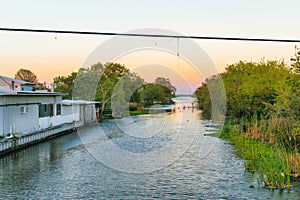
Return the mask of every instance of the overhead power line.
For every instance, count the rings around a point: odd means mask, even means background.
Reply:
[[[204,36],[182,35],[173,35],[157,34],[153,34],[131,33],[126,33],[108,32],[104,32],[84,31],[80,31],[62,30],[58,30],[36,29],[14,28],[0,28],[0,31],[19,32],[24,32],[45,33],[66,34],[91,35],[97,35],[116,36],[120,36],[145,37],[166,38],[178,38],[187,39],[185,38],[204,40],[218,40],[239,41],[244,41],[265,42],[273,42],[294,43],[300,43],[300,39],[281,39],[259,38],[255,38],[233,37],[224,37]]]

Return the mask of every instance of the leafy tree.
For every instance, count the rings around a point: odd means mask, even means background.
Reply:
[[[72,95],[74,82],[76,78],[78,73],[76,72],[72,72],[70,75],[66,76],[59,76],[54,78],[54,91],[56,92],[60,92],[66,94],[63,97],[63,99],[72,99]]]
[[[238,119],[243,117],[244,118],[260,117],[262,116],[267,118],[278,110],[278,104],[280,98],[282,102],[285,95],[283,91],[287,90],[283,88],[289,88],[287,82],[293,75],[283,62],[273,61],[262,61],[258,63],[241,61],[235,64],[227,66],[226,70],[221,76],[225,86],[226,91],[227,109],[227,114]],[[205,81],[207,82],[197,89],[195,93],[197,97],[205,115],[208,116],[211,110],[210,99],[209,101],[211,91],[208,92],[207,85],[219,80],[213,77]]]
[[[194,95],[198,98],[198,102],[201,110],[202,110],[202,117],[217,120],[224,117],[226,113],[226,96],[222,80],[220,76],[215,75],[210,78],[211,79],[206,79],[206,82],[201,85],[195,92]]]
[[[164,101],[163,97],[163,93],[164,93],[163,89],[160,85],[152,83],[148,83],[143,86],[141,92],[141,96],[145,105],[147,106],[152,105],[156,103],[162,103],[162,101]]]
[[[141,103],[141,99],[139,89],[144,83],[144,81],[138,74],[134,73],[129,73],[122,77],[123,81],[123,89],[125,94],[125,98],[126,102],[130,102]]]
[[[172,93],[173,96],[175,96],[176,90],[177,89],[173,86],[168,78],[158,77],[155,79],[155,83],[160,85],[165,87],[164,88],[164,89],[166,93]]]
[[[210,119],[211,117],[211,100],[207,84],[206,83],[202,83],[202,85],[198,88],[197,89],[194,94],[195,94],[196,98],[197,98],[199,103],[199,107],[202,111],[202,116],[207,119]]]
[[[300,74],[300,49],[295,46],[295,52],[294,56],[291,57],[292,66],[292,70],[297,74]]]
[[[77,88],[72,93],[74,99],[94,100],[102,102],[102,109],[110,106],[113,98],[118,99],[117,101],[125,101],[121,103],[126,105],[130,100],[131,96],[138,87],[143,84],[143,80],[138,75],[134,73],[130,73],[129,69],[122,65],[118,63],[107,63],[103,65],[101,63],[97,63],[88,68],[83,68],[79,69],[78,74],[74,83],[74,88]]]
[[[170,103],[170,99],[175,95],[176,87],[172,86],[169,79],[159,78],[155,81],[158,83],[145,84],[143,79],[138,74],[130,72],[128,68],[118,63],[107,63],[103,65],[101,63],[97,63],[88,68],[82,68],[78,70],[78,73],[73,72],[72,74],[66,77],[60,76],[54,79],[55,87],[55,91],[59,92],[68,93],[64,98],[73,99],[93,100],[102,102],[102,110],[111,106],[112,106],[115,112],[120,112],[127,108],[128,102],[133,102],[139,105],[144,104],[151,105],[155,103],[160,103],[165,104]]]
[[[128,74],[129,74],[129,69],[125,67],[125,66],[118,63],[106,63],[103,67],[103,71],[101,74],[101,76],[97,86],[95,99],[102,102],[102,109],[104,109],[106,105],[107,104],[111,105],[110,104],[111,99],[116,95],[117,95],[117,93],[113,93],[115,87],[118,81],[124,76]]]
[[[295,69],[291,70],[285,63],[276,61],[262,61],[258,63],[241,61],[227,66],[226,71],[221,74],[226,90],[227,108],[227,123],[236,125],[234,126],[227,126],[223,133],[225,134],[230,132],[230,130],[243,135],[243,136],[262,141],[263,143],[268,142],[273,145],[280,147],[278,153],[284,149],[284,157],[291,154],[291,160],[287,161],[286,165],[293,166],[297,166],[296,159],[292,158],[292,155],[298,156],[300,144],[300,87],[300,75],[296,73]],[[203,111],[203,116],[206,117],[213,113],[210,101],[213,92],[210,90],[211,84],[215,84],[219,79],[213,77],[208,79],[196,90],[195,94]]]
[[[111,107],[114,114],[118,115],[122,115],[122,113],[126,112],[128,103],[128,101],[126,101],[126,94],[124,89],[125,83],[125,79],[123,78],[121,78],[116,85],[115,84],[114,90],[112,94],[111,103]]]
[[[286,84],[281,85],[279,89],[279,94],[276,99],[276,103],[274,105],[274,111],[278,117],[290,118],[298,120],[300,120],[300,76],[296,74],[291,74],[291,76],[286,80]]]
[[[22,69],[19,69],[15,75],[15,79],[21,80],[33,83],[37,83],[38,81],[37,76],[32,72],[30,70],[21,68]]]
[[[35,86],[35,90],[45,90],[50,91],[50,89],[46,87],[46,84],[45,86],[46,83],[42,84],[44,83],[37,83]]]
[[[96,91],[101,74],[103,70],[101,62],[93,65],[89,68],[80,68],[78,71],[77,77],[74,81],[74,87],[72,93],[72,98],[75,99],[85,100],[90,101],[95,101]]]
[[[155,104],[169,104],[171,101],[172,96],[173,98],[173,93],[166,87],[159,84],[153,83],[147,83],[149,84],[144,84],[140,90],[140,94],[143,102],[145,106],[149,106]]]

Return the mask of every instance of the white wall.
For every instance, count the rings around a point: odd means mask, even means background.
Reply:
[[[86,115],[85,114],[86,118],[85,122],[90,123],[96,120],[96,114],[95,105],[93,104],[89,105],[86,105],[85,109]]]
[[[62,105],[61,111],[61,115],[51,117],[47,117],[39,118],[39,129],[43,129],[51,127],[60,125],[66,123],[70,123],[81,120],[80,119],[80,115],[79,113],[80,109],[80,105]]]
[[[4,127],[4,134],[13,133],[31,132],[39,129],[39,124],[38,119],[39,118],[34,116],[38,116],[38,105],[27,105],[28,109],[28,112],[23,114],[21,112],[21,106],[14,106],[2,107],[4,113],[3,117]]]
[[[32,96],[14,95],[9,96],[2,96],[2,104],[10,104],[6,107],[1,107],[3,113],[3,120],[1,114],[1,110],[0,112],[1,120],[4,122],[0,123],[0,130],[3,130],[4,130],[3,134],[14,133],[18,133],[31,132],[43,128],[47,128],[51,126],[55,126],[59,121],[55,119],[50,119],[50,117],[40,118],[39,120],[39,107],[38,103],[47,104],[54,104],[56,97],[56,103],[61,103],[61,96],[44,96],[36,95]],[[28,107],[28,112],[21,114],[21,108],[23,106]],[[13,104],[24,104],[22,105],[11,105]],[[23,105],[28,103],[31,105]],[[4,127],[1,128],[1,123]],[[37,104],[30,104],[35,103]]]
[[[3,124],[4,119],[3,116],[3,109],[4,108],[0,107],[0,135],[4,135],[4,132],[3,127],[4,129]],[[1,105],[1,101],[0,103]]]
[[[39,120],[39,129],[44,129],[49,128],[51,123],[50,122],[50,117],[45,117],[37,119]]]
[[[86,123],[90,123],[95,121],[97,120],[96,113],[95,105],[93,104],[84,104],[80,105],[76,104],[74,105],[63,105],[62,108],[62,116],[67,116],[72,115],[74,121],[81,121]],[[85,116],[85,120],[84,118]]]
[[[79,113],[75,114],[71,114],[67,115],[60,116],[62,115],[50,117],[39,118],[39,129],[45,129],[51,127],[56,126],[67,123],[71,123],[77,121],[79,121]]]
[[[9,133],[25,133],[60,125],[66,123],[70,123],[75,122],[82,121],[86,123],[90,123],[96,120],[96,113],[94,104],[84,105],[62,105],[61,110],[61,115],[51,117],[47,117],[39,118],[39,103],[44,104],[54,104],[55,101],[53,96],[15,96],[5,96],[0,99],[0,103],[5,104],[20,104],[35,103],[37,104],[23,105],[12,105],[5,107],[0,107],[0,134],[5,135]],[[21,114],[21,108],[23,106],[28,107],[28,112]],[[61,97],[57,95],[56,100],[56,104],[61,104]],[[85,115],[83,109],[85,106]],[[86,116],[85,120],[84,121],[83,116]]]
[[[72,116],[72,120],[77,121],[81,120],[80,119],[79,112],[80,114],[80,105],[62,105],[62,109],[61,116],[63,117],[67,116],[69,118],[71,116]]]

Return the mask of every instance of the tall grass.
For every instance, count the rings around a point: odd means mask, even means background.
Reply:
[[[245,168],[248,170],[259,174],[258,182],[264,187],[273,189],[278,188],[282,189],[291,187],[291,181],[299,176],[300,170],[299,143],[299,131],[297,122],[275,118],[268,120],[262,120],[254,119],[250,121],[241,118],[238,122],[230,119],[226,121],[220,138],[229,139],[233,145],[235,145],[236,152],[238,156],[245,160]]]

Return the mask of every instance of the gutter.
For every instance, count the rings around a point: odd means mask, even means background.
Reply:
[[[15,104],[4,104],[0,105],[0,107],[4,107],[15,106],[30,105],[39,105],[42,103],[17,103]]]

